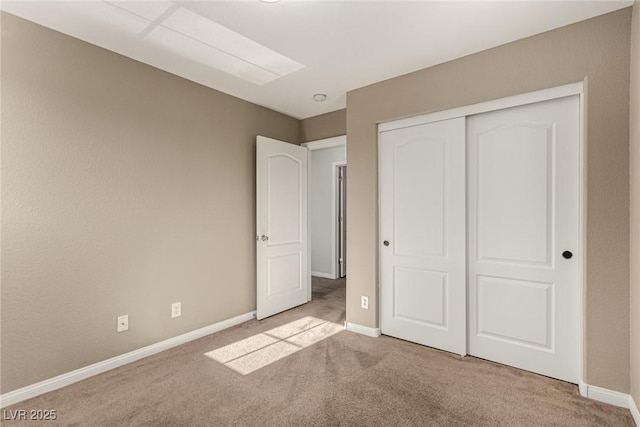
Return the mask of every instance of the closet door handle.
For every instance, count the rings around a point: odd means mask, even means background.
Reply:
[[[564,251],[562,254],[562,255],[565,259],[569,259],[573,257],[573,255],[571,251]]]
[[[383,242],[384,246],[389,246],[389,241],[386,240]]]

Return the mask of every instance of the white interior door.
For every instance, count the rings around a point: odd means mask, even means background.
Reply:
[[[581,256],[579,242],[579,97],[575,96],[471,116],[467,122],[469,194],[469,262],[469,354],[575,383],[579,381],[579,260]]]
[[[466,295],[465,176],[465,118],[457,118],[449,120],[387,131],[380,133],[380,257],[381,327],[382,333],[459,354],[466,354]]]
[[[257,253],[257,318],[261,319],[305,303],[309,300],[310,278],[307,221],[307,170],[308,163],[307,148],[264,137],[257,136],[257,233],[256,237]]]

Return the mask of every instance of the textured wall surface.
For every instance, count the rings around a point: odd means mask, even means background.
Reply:
[[[338,136],[345,135],[346,133],[346,110],[343,109],[332,112],[312,117],[300,121],[300,142],[306,142]]]
[[[2,190],[1,389],[4,393],[255,309],[255,136],[261,135],[298,143],[299,121],[221,93],[2,12]],[[116,334],[116,315],[129,314],[130,330]],[[182,317],[170,319],[170,303],[182,302]]]
[[[631,52],[630,131],[630,181],[631,211],[630,254],[630,262],[631,323],[630,327],[631,347],[631,392],[636,404],[640,409],[640,2],[636,0],[633,7]]]
[[[461,106],[585,80],[587,109],[586,143],[587,149],[587,236],[585,380],[591,384],[623,392],[629,392],[629,63],[631,8],[619,11],[518,41],[350,92],[347,96],[347,156],[349,160],[348,199],[349,229],[347,295],[347,321],[371,327],[378,327],[378,220],[377,123]],[[360,309],[360,295],[370,295],[370,310]]]

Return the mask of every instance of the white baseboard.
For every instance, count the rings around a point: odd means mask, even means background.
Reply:
[[[632,399],[630,395],[625,393],[615,391],[587,384],[581,382],[579,385],[579,389],[582,396],[595,400],[616,406],[629,409]]]
[[[375,338],[379,337],[381,334],[380,328],[374,328],[368,327],[353,323],[347,322],[345,320],[345,329],[349,331]]]
[[[312,276],[330,279],[335,279],[337,278],[333,275],[329,273],[316,272],[312,271],[311,274]]]
[[[632,396],[629,396],[629,408],[633,418],[637,427],[640,427],[640,412]]]
[[[106,360],[42,381],[4,394],[0,395],[0,409],[77,382],[160,352],[223,330],[255,318],[256,311],[252,311],[178,336]]]
[[[581,381],[578,385],[580,395],[584,397],[588,397],[588,386],[586,383],[582,382]]]

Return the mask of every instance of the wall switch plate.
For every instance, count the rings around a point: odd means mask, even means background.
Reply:
[[[117,332],[122,332],[128,330],[129,324],[129,320],[128,315],[122,315],[117,317]]]
[[[364,309],[368,309],[369,307],[369,300],[368,296],[361,296],[361,308]]]
[[[181,316],[181,302],[175,302],[177,303],[173,303],[171,307],[171,317],[173,318]]]

